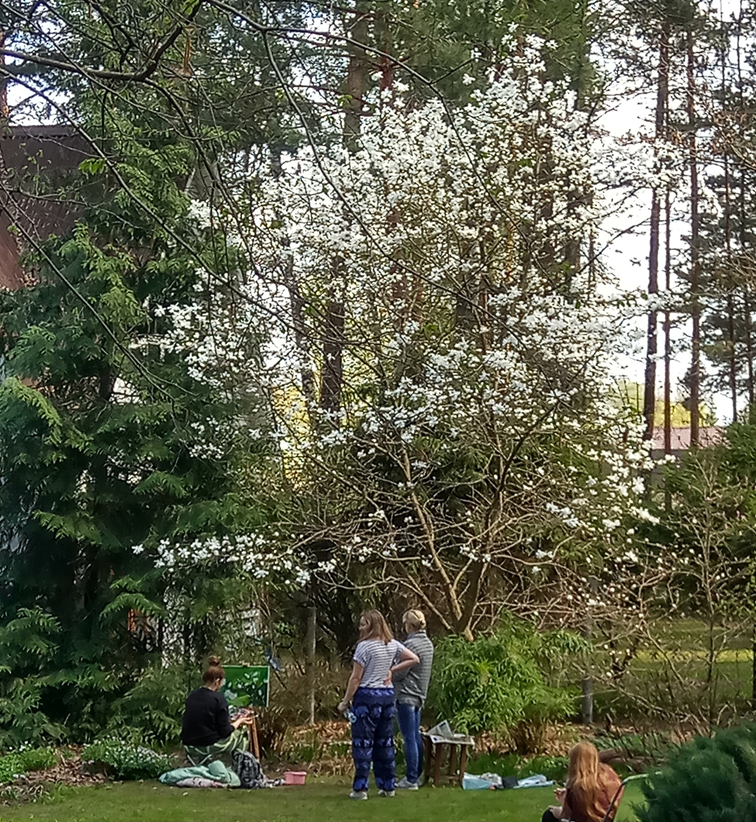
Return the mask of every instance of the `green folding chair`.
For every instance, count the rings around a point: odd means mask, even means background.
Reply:
[[[613,797],[602,821],[603,822],[609,822],[610,816],[613,810],[618,809],[620,802],[620,798],[626,785],[633,781],[647,778],[650,774],[645,773],[643,774],[637,774],[629,776],[622,780],[621,784]]]

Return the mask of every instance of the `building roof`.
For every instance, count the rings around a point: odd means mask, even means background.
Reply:
[[[708,447],[723,442],[725,435],[725,429],[717,426],[699,427],[699,447]],[[688,450],[690,446],[690,427],[672,427],[671,432],[671,449],[672,453]],[[664,427],[655,427],[653,432],[652,445],[652,452],[664,452]]]
[[[65,233],[72,228],[79,214],[79,209],[65,198],[64,182],[92,152],[86,140],[73,128],[64,125],[0,126],[0,288],[15,289],[27,283],[30,277],[22,271],[19,261],[20,254],[38,241]]]

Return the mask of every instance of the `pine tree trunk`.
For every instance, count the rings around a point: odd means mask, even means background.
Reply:
[[[672,351],[671,336],[671,314],[667,307],[664,314],[664,450],[665,456],[671,454],[671,407],[671,355]],[[672,269],[671,250],[671,207],[669,188],[665,196],[665,291],[668,296],[671,290],[671,273]],[[665,510],[668,514],[672,509],[672,497],[669,483],[665,483]]]
[[[733,286],[732,273],[733,269],[731,231],[730,175],[729,166],[729,157],[725,153],[724,160],[725,214],[726,273],[723,282],[726,292],[727,330],[729,356],[728,361],[728,379],[730,392],[732,413],[732,421],[737,423],[738,413],[737,368],[735,329],[735,309],[733,297]]]
[[[754,367],[753,340],[751,319],[750,296],[747,284],[743,290],[743,306],[745,333],[746,351],[746,390],[748,399],[749,407],[754,406]]]
[[[320,401],[321,410],[329,413],[331,424],[337,424],[343,385],[343,362],[345,338],[345,315],[344,294],[346,286],[343,260],[338,256],[332,261],[331,282],[324,320],[324,335]],[[364,0],[358,0],[354,10],[354,21],[349,32],[352,42],[348,46],[349,61],[343,88],[343,96],[346,101],[342,137],[344,145],[351,152],[358,148],[370,64],[365,51],[355,43],[366,43],[368,34],[368,10]]]
[[[300,379],[302,390],[305,399],[306,411],[310,415],[316,403],[316,380],[312,369],[309,365],[309,349],[310,345],[305,318],[305,302],[293,270],[293,260],[286,266],[286,286],[289,293],[295,344],[302,361],[300,369]]]
[[[664,455],[671,455],[671,355],[672,351],[671,336],[671,314],[667,308],[664,315]],[[668,295],[671,290],[671,272],[672,268],[671,255],[671,207],[669,190],[665,197],[665,290]]]
[[[743,313],[745,344],[746,378],[746,392],[748,399],[749,417],[752,413],[754,402],[754,363],[751,321],[750,296],[748,284],[743,282]],[[745,128],[747,119],[744,92],[742,41],[743,8],[741,3],[738,19],[738,23],[735,54],[738,83],[739,109],[739,140],[742,145],[746,139]],[[745,256],[748,243],[747,240],[746,223],[748,216],[746,200],[746,176],[745,167],[742,167],[740,178],[739,201],[739,251],[741,258]]]
[[[367,43],[369,29],[369,8],[365,0],[357,0],[354,11],[354,21],[349,31],[350,39],[355,42],[348,44],[347,50],[349,59],[343,89],[344,97],[346,101],[343,128],[343,143],[352,153],[358,149],[368,77],[370,69],[370,62],[364,49],[359,47],[356,43]]]
[[[743,316],[745,343],[746,375],[746,391],[749,407],[754,406],[754,357],[751,308],[750,307],[751,298],[748,283],[743,282]],[[748,215],[745,192],[747,183],[745,173],[743,169],[740,181],[739,213],[740,231],[740,255],[744,256],[748,247],[746,224]]]
[[[756,711],[756,623],[752,628],[752,638],[751,642],[752,658],[752,680],[751,709]]]
[[[721,282],[726,290],[727,332],[729,354],[728,361],[728,379],[730,392],[732,413],[732,421],[736,423],[738,414],[737,407],[738,398],[737,385],[737,369],[733,288],[732,228],[731,223],[732,216],[730,162],[729,149],[725,148],[723,155],[725,210],[724,219],[726,272]],[[720,54],[721,82],[721,104],[724,110],[727,106],[727,64],[726,59],[728,39],[724,20],[722,20],[722,49]]]
[[[656,401],[656,359],[658,351],[657,336],[657,311],[652,308],[648,311],[646,341],[646,358],[644,380],[644,393],[643,414],[645,422],[644,440],[652,440],[655,422],[654,418]],[[649,275],[648,286],[648,293],[651,300],[658,293],[659,232],[660,228],[660,198],[657,190],[653,190],[652,195],[650,230]]]
[[[310,339],[308,335],[306,320],[306,305],[294,269],[293,259],[290,255],[290,241],[286,239],[283,244],[284,251],[289,255],[286,261],[284,283],[289,294],[291,311],[292,327],[296,347],[302,362],[300,369],[300,378],[302,391],[305,399],[306,411],[309,417],[316,406],[316,380],[310,362]],[[280,177],[283,173],[280,150],[272,150],[271,155],[271,169],[276,178]]]
[[[10,113],[8,102],[8,77],[4,72],[0,72],[0,122],[4,124],[8,120]],[[7,32],[0,30],[0,49],[5,49],[6,46]],[[4,54],[0,56],[0,69],[6,65],[6,58]]]
[[[329,413],[331,424],[338,425],[338,416],[341,405],[341,393],[343,385],[343,365],[345,318],[345,307],[341,295],[343,288],[339,281],[344,275],[342,269],[344,262],[337,258],[333,263],[332,280],[324,323],[323,359],[321,381],[320,406],[322,410]]]
[[[743,283],[743,316],[745,343],[746,377],[746,392],[748,399],[749,408],[754,405],[754,364],[752,318],[750,305],[751,301],[749,287],[747,281]],[[748,217],[746,198],[746,187],[747,183],[744,168],[740,180],[739,205],[739,218],[740,228],[739,235],[740,252],[741,256],[745,256],[748,246],[746,226]]]
[[[658,351],[657,330],[657,311],[653,308],[648,313],[643,415],[645,420],[644,439],[653,440],[656,397],[656,360]],[[665,130],[668,80],[668,49],[669,31],[666,23],[662,30],[659,48],[659,57],[655,119],[655,136],[658,141],[663,135]],[[652,195],[650,226],[649,275],[648,288],[649,296],[658,295],[658,280],[660,236],[661,200],[658,188],[653,188]],[[658,159],[656,165],[658,171]]]
[[[697,152],[695,98],[695,58],[692,32],[689,28],[686,36],[687,44],[687,112],[689,129],[690,203],[690,264],[691,268],[690,287],[690,307],[692,324],[691,339],[690,394],[690,447],[697,447],[699,443],[700,411],[700,292],[699,225],[698,159]]]

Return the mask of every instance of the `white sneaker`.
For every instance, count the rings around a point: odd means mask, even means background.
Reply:
[[[418,784],[408,781],[406,777],[400,780],[396,785],[396,789],[413,790],[418,790],[419,788]]]
[[[378,791],[378,795],[382,797],[394,797],[395,795],[395,791],[393,790],[385,790],[381,789]]]
[[[351,791],[349,797],[350,799],[359,800],[368,800],[368,795],[367,791]]]

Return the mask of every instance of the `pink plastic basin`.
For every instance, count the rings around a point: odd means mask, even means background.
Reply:
[[[304,785],[306,780],[306,772],[288,771],[284,773],[284,780],[286,785]]]

